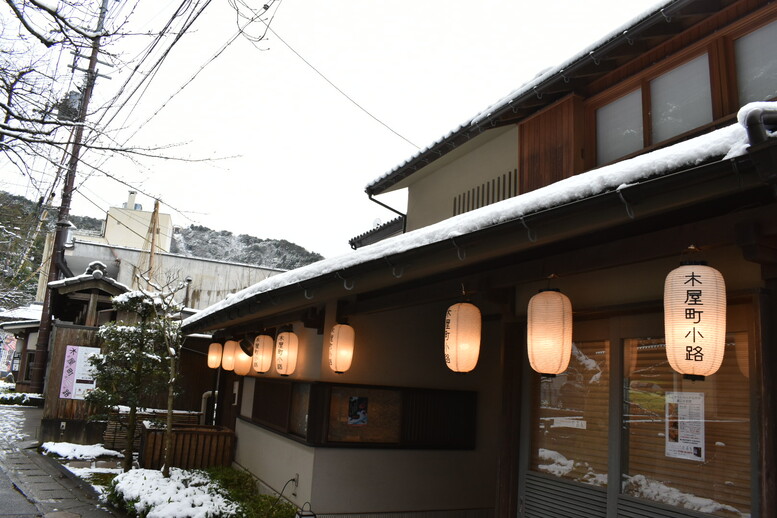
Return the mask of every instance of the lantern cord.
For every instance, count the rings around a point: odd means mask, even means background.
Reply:
[[[525,217],[521,217],[520,220],[521,223],[526,230],[527,232],[527,236],[530,242],[535,242],[537,239],[536,233],[529,227],[524,218]]]
[[[626,209],[627,216],[631,219],[635,219],[635,216],[632,208],[628,201],[625,198],[623,194],[623,190],[618,190],[618,195],[620,199],[623,203]]]
[[[455,240],[455,237],[452,237],[451,240],[457,252],[457,256],[460,261],[464,261],[466,258],[466,251],[463,247],[459,247]]]

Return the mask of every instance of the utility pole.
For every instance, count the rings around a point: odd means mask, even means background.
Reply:
[[[69,225],[68,221],[77,168],[82,145],[84,129],[89,103],[94,87],[102,33],[109,0],[102,0],[95,35],[92,40],[92,45],[88,68],[86,71],[85,86],[78,113],[68,165],[59,208],[53,251],[50,258],[48,283],[58,280],[61,265],[63,265],[66,238]],[[48,348],[51,331],[52,310],[51,289],[46,287],[38,336],[31,372],[31,380],[30,391],[36,393],[42,393],[44,388],[44,382],[48,356]]]

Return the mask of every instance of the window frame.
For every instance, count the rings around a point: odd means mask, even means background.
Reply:
[[[674,517],[703,516],[695,511],[658,502],[639,498],[624,493],[621,486],[622,476],[628,469],[628,440],[623,428],[625,412],[624,382],[626,375],[624,360],[624,339],[631,337],[644,337],[655,335],[659,328],[663,331],[663,307],[654,303],[644,303],[627,312],[614,310],[593,314],[588,318],[575,319],[575,340],[610,340],[609,373],[610,404],[608,441],[610,445],[607,470],[608,480],[606,488],[539,472],[530,466],[534,446],[531,429],[534,424],[534,407],[538,402],[539,375],[533,371],[525,358],[522,364],[523,379],[521,405],[521,437],[531,438],[521,444],[519,471],[519,493],[522,501],[537,500],[539,493],[530,493],[529,486],[541,485],[553,488],[558,495],[575,495],[575,502],[606,503],[605,516],[617,516],[621,509],[639,508],[643,511],[656,511],[662,517]],[[753,379],[757,370],[755,359],[757,344],[761,339],[757,321],[760,303],[758,296],[749,291],[731,294],[726,304],[729,309],[737,308],[745,313],[728,317],[741,322],[749,335],[751,345],[748,351],[748,361],[751,380],[748,391],[751,404],[749,430],[751,451],[750,458],[750,480],[751,514],[758,516],[760,491],[757,453],[758,435],[757,384]]]
[[[734,47],[736,40],[756,31],[777,20],[777,5],[772,4],[746,16],[741,19],[650,66],[613,86],[591,96],[585,101],[585,125],[593,130],[585,133],[585,168],[591,169],[617,162],[675,143],[716,128],[732,123],[741,104],[738,99],[738,86]],[[650,86],[652,80],[704,54],[708,53],[712,104],[712,121],[660,142],[654,141],[652,128]],[[642,114],[643,136],[643,148],[606,163],[597,163],[596,111],[638,89],[642,91],[643,110]]]

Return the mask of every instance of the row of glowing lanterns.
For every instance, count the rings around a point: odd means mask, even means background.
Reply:
[[[666,353],[671,367],[681,374],[698,377],[713,375],[721,365],[725,343],[726,319],[726,297],[723,276],[716,270],[703,264],[683,264],[666,277],[664,293],[664,312]],[[530,299],[528,307],[527,348],[530,365],[537,372],[548,375],[560,374],[567,369],[572,349],[572,307],[570,299],[558,290],[542,290]],[[291,375],[297,366],[298,338],[292,331],[279,332],[274,341],[270,335],[259,335],[254,339],[252,356],[245,353],[237,340],[227,340],[223,346],[219,343],[211,343],[208,355],[208,367],[221,368],[246,376],[252,371],[265,374],[271,367],[274,352],[276,371],[283,376]],[[474,369],[479,358],[482,322],[480,310],[472,303],[462,302],[450,307],[446,313],[444,327],[444,359],[448,368],[456,372],[468,372]],[[354,354],[355,334],[353,327],[345,324],[336,324],[330,333],[329,350],[329,366],[335,373],[343,373],[350,368]]]
[[[269,371],[272,365],[273,355],[275,355],[275,368],[280,375],[287,376],[295,372],[299,347],[299,339],[293,331],[284,331],[279,333],[275,339],[268,335],[260,334],[253,339],[253,355],[246,354],[238,341],[234,340],[227,340],[223,346],[217,342],[211,343],[208,352],[208,368],[222,368],[242,376],[252,373],[265,373]],[[329,364],[333,371],[337,373],[343,373],[350,368],[353,356],[355,337],[354,328],[346,324],[336,324],[330,333]]]

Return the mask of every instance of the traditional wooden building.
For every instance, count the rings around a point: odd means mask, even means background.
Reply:
[[[777,5],[757,0],[676,0],[667,2],[511,94],[366,187],[370,197],[399,188],[408,188],[407,233],[358,248],[352,253],[269,278],[187,319],[185,332],[215,332],[214,365],[235,370],[222,372],[223,420],[233,422],[237,436],[236,463],[254,473],[264,486],[326,517],[394,516],[399,517],[630,517],[775,516],[775,394],[777,294],[777,103],[777,74]],[[682,275],[681,332],[668,333],[667,276],[684,261],[696,266]],[[559,371],[539,366],[537,335],[562,317],[560,338],[547,342],[566,355],[554,361]],[[537,292],[558,289],[570,303],[547,303],[551,318],[530,304]],[[479,340],[460,343],[478,351],[472,370],[454,340],[473,328]],[[701,326],[717,317],[720,353],[705,341],[714,334]],[[715,355],[719,363],[701,377],[695,369]],[[716,309],[711,302],[714,284],[727,301]],[[354,331],[353,349],[340,339]]]

